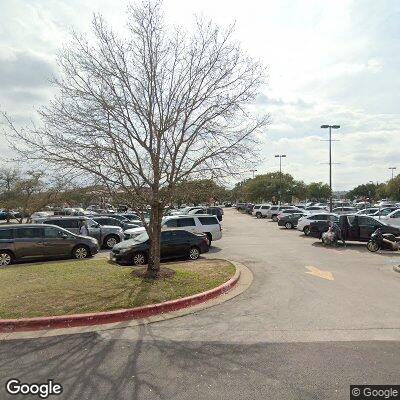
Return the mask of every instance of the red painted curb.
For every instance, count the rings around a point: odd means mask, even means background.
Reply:
[[[60,316],[30,318],[14,319],[0,319],[0,332],[7,333],[21,331],[26,331],[84,326],[118,322],[135,319],[139,319],[177,310],[201,303],[216,297],[225,293],[235,286],[240,276],[240,271],[236,268],[236,273],[230,280],[219,286],[208,291],[187,297],[156,304],[133,308],[106,312],[68,315]]]

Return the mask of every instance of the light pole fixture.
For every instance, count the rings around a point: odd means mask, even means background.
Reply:
[[[287,156],[284,154],[279,154],[274,156],[276,157],[274,158],[279,158],[279,193],[278,191],[279,197],[279,205],[281,204],[281,200],[282,182],[282,158],[284,158]]]
[[[387,169],[391,170],[391,174],[392,178],[391,179],[395,178],[394,177],[394,171],[395,169],[396,171],[397,167],[390,167]]]
[[[331,130],[334,129],[339,129],[341,125],[321,125],[322,130],[323,129],[328,129],[329,127],[329,177],[330,197],[330,212],[332,212],[332,163],[332,137]]]
[[[251,169],[248,171],[253,173],[253,180],[255,176],[255,172],[257,172],[257,169]]]

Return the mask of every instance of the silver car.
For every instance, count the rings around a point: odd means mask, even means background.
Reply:
[[[101,246],[111,250],[114,245],[125,239],[123,229],[119,226],[115,226],[101,225],[90,218],[82,216],[77,216],[75,217],[53,217],[32,219],[34,223],[38,223],[55,225],[63,228],[75,234],[79,235],[80,229],[84,220],[87,222],[87,226],[90,237],[96,238]]]

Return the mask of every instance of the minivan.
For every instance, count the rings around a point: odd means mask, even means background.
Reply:
[[[119,226],[115,226],[101,225],[90,218],[77,216],[78,217],[59,217],[39,218],[33,221],[38,223],[56,225],[78,235],[84,219],[86,221],[90,237],[96,238],[100,245],[108,249],[112,249],[113,246],[124,239],[123,229]]]
[[[40,259],[71,258],[83,259],[92,256],[98,252],[99,248],[98,242],[94,238],[76,235],[60,227],[51,225],[45,226],[41,224],[21,224],[19,225],[2,225],[0,228],[0,267],[6,266],[18,261]]]

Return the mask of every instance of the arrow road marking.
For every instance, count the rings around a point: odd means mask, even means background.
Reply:
[[[315,276],[316,276],[320,278],[325,279],[332,281],[334,280],[333,274],[331,272],[327,271],[323,271],[318,269],[318,268],[311,266],[307,266],[305,267],[309,270],[305,273]]]

